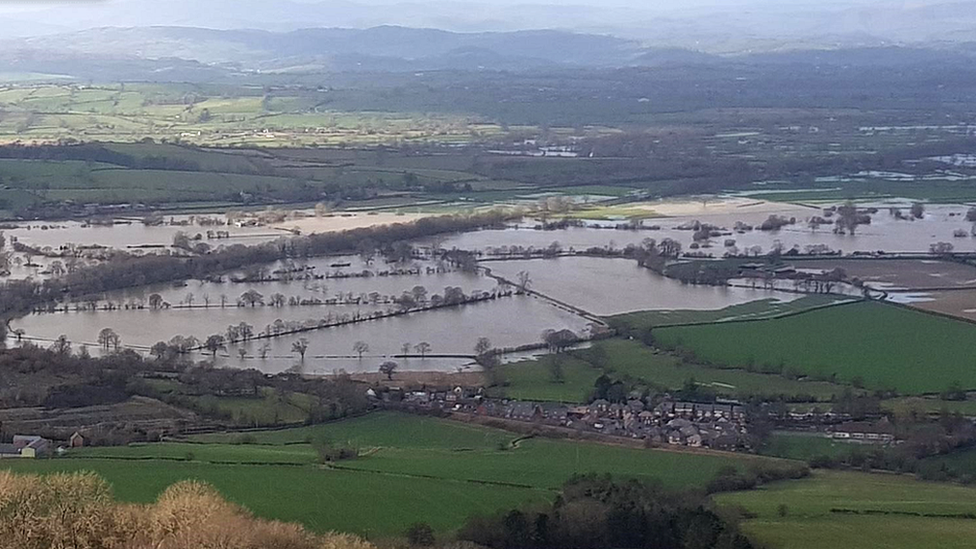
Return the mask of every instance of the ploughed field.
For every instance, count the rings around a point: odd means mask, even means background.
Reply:
[[[844,270],[850,278],[858,278],[870,287],[881,290],[913,290],[937,288],[976,288],[976,267],[959,263],[933,260],[867,259],[803,260],[796,263],[797,267],[807,269],[819,269],[827,271],[839,268]]]
[[[33,461],[3,461],[0,466],[23,472],[94,470],[108,480],[119,500],[150,502],[166,487],[179,480],[193,478],[211,483],[226,497],[263,517],[300,522],[317,531],[340,530],[376,536],[399,535],[412,523],[425,520],[441,532],[458,528],[468,516],[553,498],[558,488],[575,473],[597,472],[648,480],[659,479],[673,487],[704,486],[724,466],[744,467],[760,457],[634,449],[572,441],[520,438],[504,431],[443,420],[391,413],[377,413],[332,424],[278,431],[193,436],[184,441],[113,448],[94,448],[72,451],[65,458]],[[329,465],[319,465],[315,445],[322,441],[357,447],[362,457]]]

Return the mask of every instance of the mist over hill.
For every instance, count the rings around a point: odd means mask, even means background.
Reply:
[[[717,0],[673,3],[657,2],[576,0],[570,3],[539,0],[489,2],[485,0],[416,0],[403,2],[375,0],[266,0],[166,0],[106,0],[98,2],[58,3],[8,3],[0,6],[0,33],[9,38],[71,33],[101,27],[195,27],[224,30],[245,29],[286,32],[309,28],[336,28],[365,29],[384,26],[400,26],[472,33],[551,29],[590,34],[603,34],[636,40],[649,47],[677,47],[714,53],[743,53],[797,49],[905,45],[913,46],[970,41],[976,33],[976,0],[920,0],[910,1],[846,0],[777,2],[772,0]]]

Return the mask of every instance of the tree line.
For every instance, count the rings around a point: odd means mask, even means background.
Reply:
[[[273,242],[250,246],[235,244],[199,256],[185,257],[158,255],[135,256],[127,255],[102,264],[80,268],[60,278],[39,282],[27,280],[9,281],[0,288],[0,318],[7,318],[16,313],[26,312],[45,304],[53,304],[63,298],[75,298],[115,290],[195,278],[202,279],[211,275],[256,264],[267,263],[288,259],[300,259],[326,255],[357,253],[365,242],[376,249],[392,248],[395,244],[441,234],[467,231],[500,224],[508,218],[506,214],[495,211],[464,216],[457,215],[426,218],[409,223],[357,229],[340,232],[279,239]]]
[[[703,493],[667,490],[660,482],[644,483],[636,480],[616,481],[608,476],[589,475],[572,478],[563,488],[553,504],[533,509],[513,509],[491,516],[481,516],[470,519],[460,531],[457,537],[493,549],[751,549],[755,546],[741,532],[735,522],[724,517]]]

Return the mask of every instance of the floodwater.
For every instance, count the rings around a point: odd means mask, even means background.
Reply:
[[[43,249],[47,247],[56,250],[63,245],[72,244],[79,246],[99,246],[123,250],[139,246],[170,246],[176,233],[182,231],[193,237],[199,233],[203,241],[213,246],[235,244],[253,244],[274,240],[291,234],[266,227],[247,227],[223,226],[204,227],[196,225],[183,226],[177,225],[147,226],[140,221],[110,226],[88,225],[78,221],[48,222],[35,221],[19,224],[16,228],[3,231],[8,238],[16,238],[23,244]],[[230,232],[230,238],[207,240],[206,235],[207,230]],[[183,220],[182,216],[176,216],[177,221]]]
[[[101,303],[145,303],[151,293],[159,293],[173,308],[158,311],[140,310],[97,311],[37,314],[13,321],[12,327],[24,329],[28,336],[50,341],[62,334],[77,344],[86,343],[95,353],[97,333],[108,326],[120,334],[123,344],[141,350],[177,335],[205,338],[245,321],[259,332],[276,321],[308,322],[393,308],[390,303],[374,303],[271,307],[236,307],[237,296],[252,288],[266,297],[279,292],[287,298],[330,300],[342,295],[344,301],[377,292],[381,297],[395,296],[423,285],[429,296],[443,292],[445,287],[459,287],[466,293],[495,290],[496,282],[489,277],[452,271],[431,261],[416,261],[423,274],[250,283],[188,281],[186,285],[147,287],[98,296]],[[234,344],[216,356],[219,365],[254,368],[274,374],[294,367],[308,373],[329,374],[335,371],[372,372],[406,343],[429,342],[435,357],[399,359],[401,369],[444,371],[473,367],[469,358],[479,337],[489,337],[496,347],[514,347],[539,342],[542,330],[567,328],[580,333],[588,329],[589,321],[539,299],[523,296],[394,318],[378,320],[244,344],[245,356],[242,360]],[[860,226],[856,236],[834,235],[828,226],[816,231],[806,226],[808,217],[822,214],[820,209],[784,204],[762,203],[761,208],[702,205],[698,210],[681,210],[679,216],[648,220],[645,225],[660,225],[660,230],[629,231],[595,228],[608,222],[592,222],[590,227],[543,232],[523,226],[457,234],[441,241],[442,247],[487,251],[507,246],[545,248],[555,241],[564,248],[621,247],[648,239],[675,238],[689,250],[693,232],[677,228],[695,219],[731,229],[737,220],[757,226],[772,212],[797,218],[798,224],[772,232],[753,231],[714,239],[708,252],[721,257],[728,238],[741,250],[757,245],[767,252],[777,240],[786,247],[822,244],[841,251],[927,252],[932,242],[951,242],[958,251],[976,251],[976,237],[953,238],[955,230],[969,232],[971,224],[965,221],[966,206],[928,206],[923,220],[901,221],[890,215],[883,203],[870,226]],[[692,286],[666,279],[627,260],[575,257],[546,260],[523,260],[485,263],[495,272],[512,280],[520,270],[529,272],[536,291],[600,316],[653,309],[711,310],[771,297],[787,301],[798,295],[750,288]],[[61,223],[58,229],[21,228],[5,231],[28,245],[57,247],[67,242],[121,247],[150,244],[169,245],[176,231],[205,232],[203,227],[145,227],[141,223],[111,227],[85,227],[76,223]],[[367,266],[359,257],[314,259],[296,264],[316,267],[308,272],[327,276],[371,270],[375,275],[401,266],[384,264],[381,258]],[[268,229],[226,228],[241,238],[215,241],[210,244],[255,243],[279,234],[267,235]],[[291,345],[302,336],[310,341],[305,361],[299,360]],[[360,360],[351,349],[355,341],[366,341],[371,348]],[[259,349],[269,342],[271,346],[266,359],[259,358]],[[268,275],[285,266],[277,263],[266,268]],[[183,307],[192,295],[192,307]]]
[[[685,251],[690,251],[694,232],[677,228],[694,220],[726,228],[732,234],[711,239],[711,247],[701,250],[720,258],[725,252],[725,240],[733,240],[740,252],[757,245],[766,254],[778,240],[788,249],[797,246],[803,251],[809,245],[823,245],[846,254],[857,252],[928,252],[931,244],[938,242],[948,242],[954,245],[956,251],[976,252],[976,238],[969,236],[973,224],[964,220],[968,206],[956,205],[928,205],[923,219],[913,221],[899,220],[889,214],[888,207],[894,206],[909,207],[904,201],[874,204],[880,211],[873,215],[871,225],[859,226],[854,236],[834,234],[829,224],[815,230],[806,223],[811,216],[823,216],[823,210],[784,204],[775,214],[796,218],[797,223],[774,232],[754,230],[740,234],[732,230],[737,220],[756,227],[770,215],[770,211],[737,213],[726,208],[717,208],[716,212],[645,220],[644,226],[659,226],[661,230],[617,230],[598,226],[610,227],[615,223],[604,221],[591,222],[589,227],[575,227],[562,230],[546,231],[532,229],[534,221],[526,220],[519,227],[463,233],[452,236],[443,242],[443,247],[487,251],[507,246],[544,248],[557,241],[563,249],[584,250],[591,247],[609,247],[620,249],[630,244],[637,245],[647,238],[658,240],[671,238],[681,242]],[[955,231],[963,231],[967,236],[960,238],[954,236]]]
[[[328,300],[341,296],[354,299],[375,292],[383,296],[398,296],[422,285],[430,295],[443,294],[445,287],[459,287],[467,294],[477,291],[492,291],[496,286],[495,281],[479,274],[463,273],[430,261],[416,261],[405,264],[385,264],[379,260],[368,266],[357,257],[328,257],[294,263],[314,268],[311,272],[329,277],[321,280],[299,280],[264,282],[233,283],[228,280],[237,273],[223,277],[224,283],[217,283],[194,280],[187,281],[185,285],[156,285],[125,290],[100,296],[100,301],[119,303],[135,302],[145,304],[151,294],[158,293],[167,302],[174,306],[187,304],[189,295],[195,307],[204,306],[209,299],[210,308],[220,308],[222,295],[229,307],[234,308],[239,295],[254,289],[266,298],[278,292],[288,298]],[[400,269],[420,269],[421,274],[410,274],[379,276],[385,271],[394,271]],[[335,276],[361,273],[368,269],[374,276],[364,277],[330,278]],[[277,263],[264,268],[269,276],[285,265]],[[435,270],[427,275],[427,268]],[[351,266],[332,267],[346,264]]]
[[[588,321],[535,298],[523,296],[513,296],[492,301],[318,330],[267,340],[255,340],[242,345],[247,352],[243,361],[238,354],[239,345],[231,345],[217,355],[217,365],[256,368],[268,373],[276,373],[298,366],[304,373],[329,374],[341,369],[351,372],[372,372],[391,355],[401,353],[403,343],[413,344],[429,342],[431,355],[471,355],[479,337],[488,337],[496,348],[515,347],[539,342],[545,329],[569,329],[584,336],[590,326]],[[40,345],[63,334],[77,345],[85,343],[93,353],[97,352],[96,337],[101,328],[111,327],[121,336],[123,345],[142,350],[161,340],[167,340],[176,335],[206,336],[211,333],[222,333],[228,325],[248,322],[260,330],[276,316],[291,312],[294,320],[323,318],[327,313],[317,307],[276,309],[269,307],[235,308],[173,309],[161,311],[129,310],[102,312],[74,312],[28,316],[15,322],[13,328],[23,328],[31,338],[41,338]],[[403,370],[432,371],[450,371],[473,367],[471,359],[462,357],[397,360]],[[303,364],[292,350],[293,342],[305,337],[310,344]],[[353,351],[353,344],[358,341],[366,342],[370,348],[360,361]],[[259,358],[259,349],[268,342],[272,347],[266,359]]]
[[[645,310],[675,309],[690,310],[716,310],[756,300],[774,298],[790,302],[800,296],[796,294],[758,289],[718,286],[692,286],[666,278],[648,269],[640,267],[633,260],[584,257],[560,257],[562,258],[484,262],[483,264],[497,274],[514,281],[521,270],[529,273],[532,281],[530,288],[543,294],[595,314],[602,316]]]

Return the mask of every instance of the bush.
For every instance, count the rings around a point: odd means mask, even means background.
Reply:
[[[183,482],[170,487],[152,505],[119,505],[112,500],[107,482],[92,474],[15,475],[8,472],[0,473],[0,546],[21,549],[79,548],[98,549],[173,549],[215,547],[226,549],[371,549],[371,545],[355,537],[340,535],[315,536],[297,525],[257,520],[243,509],[227,502],[210,486],[196,482]]]
[[[408,528],[406,532],[406,538],[411,545],[425,547],[433,546],[436,541],[432,527],[426,523],[415,523]]]

